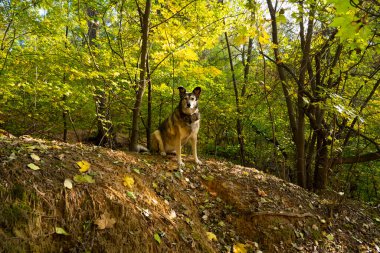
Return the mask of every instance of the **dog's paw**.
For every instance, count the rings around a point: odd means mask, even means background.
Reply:
[[[195,160],[195,163],[198,165],[202,165],[203,164],[200,160],[196,159],[198,160]]]
[[[180,168],[184,168],[185,166],[185,164],[181,161],[179,161],[178,164]]]
[[[161,157],[162,156],[166,156],[166,152],[160,152]]]

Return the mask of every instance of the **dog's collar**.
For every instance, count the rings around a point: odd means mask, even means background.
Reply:
[[[181,111],[180,110],[180,115],[182,120],[187,123],[190,124],[195,122],[196,121],[200,119],[200,115],[199,112],[194,113],[190,115],[188,114],[186,114]]]

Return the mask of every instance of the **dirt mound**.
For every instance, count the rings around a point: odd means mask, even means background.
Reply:
[[[134,154],[78,144],[59,143],[24,137],[16,138],[0,133],[0,252],[193,252],[380,252],[380,219],[379,210],[351,202],[338,194],[325,198],[321,198],[298,187],[252,168],[247,168],[214,159],[204,161],[204,165],[197,167],[185,156],[186,169],[177,170],[175,158]]]

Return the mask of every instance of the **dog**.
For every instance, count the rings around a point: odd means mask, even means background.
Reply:
[[[184,166],[181,156],[181,147],[190,141],[192,148],[192,153],[196,164],[200,165],[203,163],[198,159],[197,152],[197,137],[200,126],[200,115],[198,107],[198,102],[201,91],[201,87],[196,87],[191,93],[187,93],[185,88],[181,86],[182,87],[178,87],[180,99],[179,105],[175,109],[171,115],[159,126],[158,130],[154,131],[151,137],[152,143],[151,147],[152,151],[158,152],[165,157],[167,153],[176,153],[179,168]]]

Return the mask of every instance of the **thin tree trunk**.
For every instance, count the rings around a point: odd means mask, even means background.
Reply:
[[[296,117],[296,115],[294,111],[293,104],[291,98],[289,94],[288,88],[286,84],[286,77],[284,69],[281,65],[282,60],[280,56],[280,53],[278,47],[279,43],[278,36],[278,32],[276,20],[276,10],[275,10],[271,0],[267,0],[267,3],[271,18],[272,34],[272,41],[274,45],[277,45],[277,47],[273,47],[273,50],[275,55],[275,59],[278,64],[277,63],[277,68],[282,87],[287,107],[288,114],[290,125],[292,131],[292,135],[294,142],[295,140],[295,136],[297,132]]]
[[[112,124],[110,118],[109,109],[107,106],[107,98],[105,90],[106,88],[106,81],[103,79],[102,81],[103,87],[96,86],[94,98],[97,118],[97,134],[95,138],[97,145],[107,145],[111,147],[113,146],[113,129]],[[92,47],[98,47],[95,41],[99,32],[99,22],[97,19],[97,11],[91,8],[87,8],[87,13],[90,19],[88,22],[88,44],[90,53],[92,56],[94,63],[93,63],[96,70],[99,71],[100,69],[95,61],[95,57],[92,52]]]
[[[147,123],[146,132],[147,146],[148,150],[150,150],[151,144],[151,139],[152,113],[152,86],[150,73],[149,60],[147,56],[147,69],[148,87],[148,108]]]
[[[226,31],[225,34],[225,39],[226,41],[229,58],[230,67],[232,76],[232,79],[235,96],[236,109],[237,113],[237,131],[239,144],[240,152],[240,158],[241,164],[245,165],[245,151],[244,142],[243,129],[241,119],[242,114],[241,112],[239,99],[239,95],[238,91],[236,78],[234,68],[232,55],[228,38],[228,35]]]
[[[146,85],[146,81],[145,77],[146,73],[146,66],[148,46],[149,25],[149,21],[151,6],[151,0],[146,0],[145,11],[142,20],[142,43],[141,47],[140,70],[140,75],[138,87],[136,95],[136,98],[133,110],[132,125],[132,130],[129,148],[131,152],[132,151],[138,151],[139,126],[138,126],[140,110],[141,110],[142,99]]]

